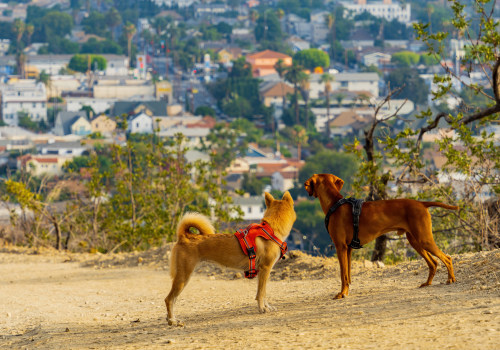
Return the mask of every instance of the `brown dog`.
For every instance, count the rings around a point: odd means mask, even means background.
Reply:
[[[437,246],[434,241],[432,232],[431,217],[427,207],[436,206],[457,211],[458,207],[436,202],[424,202],[408,199],[394,199],[392,200],[380,200],[363,203],[359,224],[359,239],[362,245],[387,232],[396,231],[400,234],[406,233],[406,237],[413,248],[422,256],[429,266],[429,273],[427,281],[420,286],[422,287],[430,285],[437,269],[437,261],[430,255],[432,254],[441,260],[448,269],[448,278],[447,283],[455,282],[451,257],[444,254]],[[353,218],[351,205],[343,204],[331,215],[328,227],[328,231],[335,245],[339,261],[342,287],[341,292],[337,294],[335,298],[342,298],[347,296],[351,277],[350,269],[352,248],[348,246],[353,237]],[[339,193],[345,181],[331,174],[315,174],[304,183],[305,188],[309,195],[319,198],[322,209],[326,215],[331,207],[344,196]]]
[[[249,258],[243,252],[239,242],[234,234],[214,234],[214,229],[208,218],[198,213],[188,213],[183,216],[177,228],[177,242],[172,250],[171,263],[172,288],[165,300],[168,316],[168,325],[184,325],[174,317],[173,307],[176,299],[187,283],[196,265],[201,261],[209,260],[231,268],[246,269],[249,265]],[[285,242],[296,219],[293,200],[289,192],[285,192],[281,200],[274,199],[272,195],[266,192],[265,197],[266,210],[262,221],[267,223],[273,229],[275,236]],[[256,241],[256,265],[259,269],[258,278],[258,289],[256,298],[260,313],[276,310],[265,301],[266,292],[266,284],[272,268],[281,255],[280,247],[274,242],[257,236]],[[189,232],[190,227],[195,227],[201,234],[194,234]]]

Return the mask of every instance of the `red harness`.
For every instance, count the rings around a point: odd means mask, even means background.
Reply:
[[[280,248],[281,252],[280,259],[287,251],[287,246],[286,242],[282,242],[279,238],[275,236],[273,230],[267,222],[264,221],[260,224],[251,224],[245,229],[241,229],[236,232],[235,235],[239,242],[243,251],[249,258],[249,270],[245,272],[245,277],[250,279],[256,277],[259,271],[255,269],[256,250],[257,248],[255,242],[257,237],[261,237],[267,240],[273,240]]]

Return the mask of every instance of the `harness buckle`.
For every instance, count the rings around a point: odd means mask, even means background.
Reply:
[[[252,270],[244,271],[245,277],[246,278],[252,279],[253,278],[257,276],[258,272],[258,270],[254,269],[250,269]]]
[[[354,249],[359,249],[363,248],[361,244],[360,243],[359,239],[355,238],[354,237],[349,245],[349,247],[353,248]]]
[[[256,257],[255,248],[253,247],[248,247],[247,250],[248,251],[248,255],[249,259],[255,259]]]

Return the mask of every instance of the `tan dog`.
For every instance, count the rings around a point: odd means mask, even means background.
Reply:
[[[241,246],[234,234],[214,234],[214,229],[208,218],[198,213],[188,213],[183,216],[177,228],[177,242],[172,250],[171,263],[172,288],[165,300],[168,316],[168,325],[184,325],[174,317],[173,307],[176,299],[187,283],[196,265],[201,261],[209,260],[231,268],[242,269],[248,268],[249,262],[248,256],[243,253]],[[281,200],[274,199],[272,195],[266,192],[265,197],[266,210],[262,220],[268,223],[273,230],[275,235],[284,242],[287,238],[296,219],[293,200],[289,192],[285,192]],[[257,236],[256,243],[256,265],[259,269],[258,278],[258,289],[256,299],[258,303],[258,308],[261,313],[276,310],[266,302],[266,283],[270,275],[271,269],[280,257],[281,253],[280,247],[272,241]],[[201,234],[194,234],[189,232],[190,227],[195,227]]]
[[[448,278],[447,283],[455,283],[455,279],[451,258],[443,253],[434,242],[432,231],[431,218],[427,208],[433,206],[437,206],[457,211],[458,207],[436,202],[424,202],[408,199],[394,199],[392,200],[380,200],[363,203],[359,224],[359,239],[362,245],[387,232],[396,231],[400,234],[406,233],[406,237],[413,248],[422,256],[429,266],[429,273],[427,281],[420,286],[422,287],[430,285],[437,269],[437,261],[430,255],[432,254],[441,260],[448,269]],[[335,298],[342,298],[348,296],[348,289],[351,282],[351,256],[352,248],[348,246],[353,236],[353,218],[351,205],[343,204],[330,217],[328,231],[335,245],[339,261],[342,287],[341,292],[337,294]],[[345,181],[331,174],[315,174],[303,184],[309,195],[319,198],[322,209],[326,215],[331,207],[344,196],[339,193]]]

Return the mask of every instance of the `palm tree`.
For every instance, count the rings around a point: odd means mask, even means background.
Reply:
[[[332,88],[331,84],[334,80],[334,76],[330,74],[326,73],[324,73],[321,77],[321,81],[324,85],[324,92],[326,101],[327,115],[326,135],[329,140],[330,138],[330,125],[331,121],[330,116],[330,93]]]
[[[136,33],[136,28],[134,24],[127,22],[126,27],[125,25],[124,29],[127,39],[127,45],[128,53],[129,63],[130,65],[131,55],[131,48],[132,40],[134,36]]]
[[[305,129],[302,126],[298,125],[294,125],[293,129],[291,130],[291,134],[292,142],[296,143],[297,145],[297,155],[299,162],[301,159],[301,146],[307,143],[308,139],[307,133]]]
[[[122,18],[120,14],[117,9],[113,7],[113,8],[110,9],[106,15],[107,20],[107,24],[110,29],[111,33],[112,39],[115,40],[115,28],[119,26],[122,22]]]
[[[287,68],[284,64],[284,61],[281,59],[277,59],[279,60],[275,63],[274,68],[278,74],[281,80],[283,80]],[[282,99],[283,97],[282,105],[283,111],[285,110],[286,106],[286,97],[284,93],[284,87],[282,83]]]
[[[434,8],[430,3],[427,7],[427,12],[429,24],[429,33],[432,34],[432,15],[434,12]]]
[[[344,94],[340,93],[336,94],[335,95],[334,97],[337,101],[340,108],[342,104],[342,103],[346,96]]]
[[[251,10],[250,13],[250,19],[253,24],[255,24],[257,20],[259,17],[259,13],[255,10]]]
[[[327,24],[328,29],[331,31],[331,38],[330,49],[331,59],[333,63],[335,60],[335,45],[336,37],[335,18],[335,14],[328,14],[325,16],[325,20]]]
[[[23,52],[22,42],[22,38],[27,26],[25,24],[21,19],[15,19],[12,30],[16,36],[16,56],[17,74],[24,78],[24,68],[25,56]]]
[[[298,97],[298,91],[300,82],[305,74],[304,72],[304,68],[300,65],[294,61],[292,65],[287,68],[285,75],[285,80],[293,84],[294,88],[294,104],[295,112],[296,124],[299,125],[299,120]]]
[[[300,88],[301,94],[305,102],[305,127],[307,131],[308,129],[309,119],[308,106],[310,91],[309,92],[310,87],[309,76],[305,74],[304,74],[299,84],[300,84]]]

